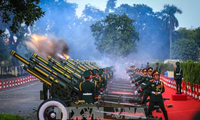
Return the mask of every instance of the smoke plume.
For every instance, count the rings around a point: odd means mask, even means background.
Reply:
[[[54,59],[59,60],[61,59],[61,55],[68,55],[69,51],[69,48],[65,41],[52,36],[41,36],[34,34],[33,36],[32,34],[30,41],[25,42],[28,47],[30,48],[39,55],[45,59],[46,59],[48,55],[49,55],[54,58]]]

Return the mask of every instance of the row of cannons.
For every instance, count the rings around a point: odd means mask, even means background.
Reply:
[[[14,51],[11,51],[10,54],[19,60],[24,63],[24,68],[25,70],[39,79],[44,83],[44,85],[48,86],[48,93],[45,100],[40,104],[38,108],[37,115],[38,120],[65,120],[78,118],[83,119],[88,119],[89,116],[91,120],[92,119],[122,119],[139,120],[143,119],[148,120],[155,120],[158,118],[150,118],[146,117],[148,106],[144,104],[143,106],[141,103],[142,99],[139,95],[134,95],[134,91],[138,89],[138,87],[131,87],[130,81],[122,78],[115,78],[115,74],[107,83],[107,86],[99,96],[97,101],[93,104],[76,104],[78,100],[80,101],[78,97],[79,91],[79,85],[83,80],[82,73],[87,70],[94,69],[101,69],[95,62],[91,62],[87,61],[82,62],[78,60],[68,59],[64,59],[60,61],[56,60],[50,56],[46,60],[35,53],[28,60],[18,54]],[[44,98],[44,92],[41,91],[40,94],[41,98]]]

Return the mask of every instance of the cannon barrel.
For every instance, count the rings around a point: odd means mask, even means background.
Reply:
[[[90,61],[86,61],[87,64],[89,64],[97,69],[101,69],[100,68],[95,62]]]
[[[83,63],[87,65],[91,68],[95,69],[99,69],[100,68],[90,63],[92,62],[89,61],[84,61]]]
[[[70,68],[74,71],[78,72],[79,73],[83,73],[85,70],[79,66],[75,64],[73,65],[69,62],[65,60],[61,60],[60,62],[61,64]]]
[[[78,79],[80,83],[81,81],[82,83],[82,80],[81,73],[77,72],[77,71],[72,69],[72,66],[70,67],[62,64],[56,60],[54,59],[50,56],[48,56],[48,61],[52,63],[52,64],[57,66],[61,71],[69,73],[74,79]]]
[[[78,88],[79,84],[79,81],[70,76],[72,75],[66,72],[62,72],[57,66],[46,60],[36,54],[33,54],[34,57],[31,57],[29,61],[18,54],[13,51],[13,50],[9,53],[13,56],[25,64],[24,69],[31,74],[35,76],[49,86],[50,86],[51,95],[55,97],[56,98],[67,99],[69,100],[72,93],[74,93],[78,94],[79,90]]]
[[[72,61],[79,65],[83,68],[87,70],[92,69],[90,68],[87,66],[86,66],[81,62],[77,59],[76,61],[72,59],[70,60]]]
[[[94,69],[94,68],[89,66],[86,64],[82,62],[77,59],[76,61],[78,61],[76,62],[88,69]]]
[[[52,62],[47,61],[35,53],[34,53],[30,59],[31,60],[39,65],[48,71],[55,75],[58,74],[60,74],[71,80],[72,80],[72,75],[71,77],[70,72],[66,71],[62,71],[62,70],[58,68],[58,66],[51,63]],[[51,69],[46,69],[49,68]],[[37,60],[39,61],[36,61]]]

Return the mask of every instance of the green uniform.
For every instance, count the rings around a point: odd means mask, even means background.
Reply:
[[[153,78],[151,78],[147,76],[143,76],[142,80],[139,81],[135,84],[136,86],[142,84],[141,87],[143,87],[149,83],[149,81]],[[147,88],[142,92],[143,95],[142,104],[145,104],[148,97],[149,96],[151,95],[151,89],[150,88],[151,87]]]
[[[100,87],[99,86],[100,82],[98,78],[97,77],[93,77],[92,80],[95,85],[95,89],[96,95],[99,95],[100,91]]]
[[[143,79],[143,76],[139,76],[136,80],[135,78],[135,82],[139,81]],[[133,80],[132,83],[134,83]]]
[[[87,80],[85,81],[80,83],[79,87],[80,93],[79,92],[80,98],[81,100],[85,100],[86,103],[94,103],[95,93],[95,84],[94,83]]]
[[[100,89],[103,88],[105,88],[106,82],[104,77],[100,76],[99,79],[99,85]]]
[[[113,72],[114,71],[110,70],[110,78],[113,78]]]
[[[132,74],[133,70],[131,69],[129,69],[125,72],[127,73],[131,72]]]
[[[155,69],[156,70],[161,74],[161,70],[159,66],[159,63],[157,61]]]
[[[149,62],[147,62],[146,70],[147,69],[149,68]]]
[[[152,111],[154,107],[155,103],[156,105],[157,103],[163,112],[165,119],[166,120],[168,120],[168,117],[167,112],[164,106],[162,94],[165,90],[164,85],[164,83],[160,81],[157,81],[151,80],[147,85],[142,87],[139,92],[140,92],[148,88],[150,88],[151,91],[150,100],[148,114],[151,115],[152,115]]]
[[[107,82],[110,81],[110,76],[109,72],[106,72],[106,76],[107,80],[106,78]]]
[[[176,82],[176,85],[177,93],[180,93],[181,95],[181,85],[182,79],[183,75],[182,77],[183,73],[183,72],[182,68],[178,67],[176,67],[174,71],[174,78]]]
[[[160,73],[161,73],[161,71],[160,67],[157,66],[155,69],[156,70]]]
[[[104,72],[102,76],[103,76],[105,83],[104,81],[104,86],[106,89],[107,85],[107,77],[105,73]]]

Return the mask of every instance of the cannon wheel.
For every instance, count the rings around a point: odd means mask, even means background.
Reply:
[[[42,102],[38,108],[37,116],[38,120],[56,120],[56,112],[55,107],[57,110],[58,108],[60,112],[58,113],[61,113],[62,120],[66,120],[68,117],[67,108],[66,110],[67,105],[61,100],[53,98],[51,99],[49,99]]]

